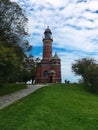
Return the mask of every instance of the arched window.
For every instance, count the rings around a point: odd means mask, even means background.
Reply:
[[[44,78],[48,78],[48,71],[46,69],[44,72]]]

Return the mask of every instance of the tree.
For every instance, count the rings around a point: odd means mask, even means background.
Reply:
[[[20,66],[21,66],[19,59],[14,52],[13,49],[11,49],[4,47],[0,45],[0,51],[1,49],[0,54],[0,83],[3,82],[16,82],[18,79],[19,74],[20,70]]]
[[[32,79],[32,83],[34,81],[36,72],[36,68],[37,64],[40,60],[39,58],[34,58],[31,54],[29,57],[25,57],[23,61],[22,75],[22,80],[23,82],[27,82],[27,81]]]
[[[25,15],[25,14],[21,8],[18,4],[9,0],[0,0],[0,82],[11,82],[22,81],[26,82],[27,80],[32,79],[32,81],[35,77],[35,73],[36,69],[37,57],[36,59],[29,57],[28,58],[25,54],[26,51],[30,51],[31,48],[32,50],[32,46],[30,46],[28,40],[26,40],[26,36],[28,36],[28,33],[25,28],[28,21],[28,20]],[[26,59],[26,61],[23,60]]]
[[[14,2],[10,2],[10,0],[0,0],[0,82],[12,82],[19,81],[21,78],[21,72],[23,67],[22,66],[22,62],[25,56],[24,51],[25,50],[26,52],[26,48],[28,51],[28,47],[30,49],[31,45],[30,47],[28,40],[26,44],[26,42],[24,42],[25,36],[29,35],[28,34],[25,30],[26,25],[28,20],[25,15],[23,11],[18,4]]]
[[[11,2],[8,0],[0,0],[0,42],[1,40],[3,44],[8,47],[18,45],[22,47],[24,49],[28,48],[30,49],[31,45],[30,47],[29,42],[27,47],[27,44],[23,41],[25,41],[24,37],[28,35],[28,34],[25,28],[26,28],[26,27],[28,20],[25,15],[23,11],[20,6],[16,3],[15,2]]]
[[[72,64],[72,69],[75,74],[78,75],[82,76],[83,79],[85,84],[91,88],[91,90],[95,91],[96,93],[98,90],[98,86],[97,88],[98,84],[98,65],[94,59],[84,58],[82,59],[81,59],[74,61],[77,63]]]

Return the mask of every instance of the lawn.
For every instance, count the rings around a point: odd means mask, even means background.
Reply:
[[[4,84],[0,84],[0,96],[12,93],[18,91],[27,87],[27,85],[25,84],[19,84],[11,83],[8,83]]]
[[[55,84],[40,89],[36,91],[28,96],[5,108],[1,110],[0,111],[0,130],[98,130],[98,96],[91,93],[84,89],[85,88],[81,85],[75,85]]]

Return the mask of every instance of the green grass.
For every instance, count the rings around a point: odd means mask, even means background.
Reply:
[[[28,96],[9,106],[5,108],[0,111],[0,130],[98,130],[98,96],[88,92],[80,85],[71,85],[59,84],[55,84],[44,88],[42,88],[36,91]]]
[[[0,87],[0,96],[12,93],[18,91],[27,87],[26,84],[19,84],[11,83],[9,84],[1,84]]]

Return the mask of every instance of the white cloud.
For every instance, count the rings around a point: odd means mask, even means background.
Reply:
[[[10,0],[13,2],[18,2],[18,0]]]
[[[61,7],[63,4],[63,6],[68,3],[66,2],[69,0],[45,0],[55,7]]]
[[[92,1],[89,0],[88,8],[89,8],[93,10],[97,10],[98,9],[98,5],[97,7],[98,4],[98,1],[96,0],[90,0]]]

